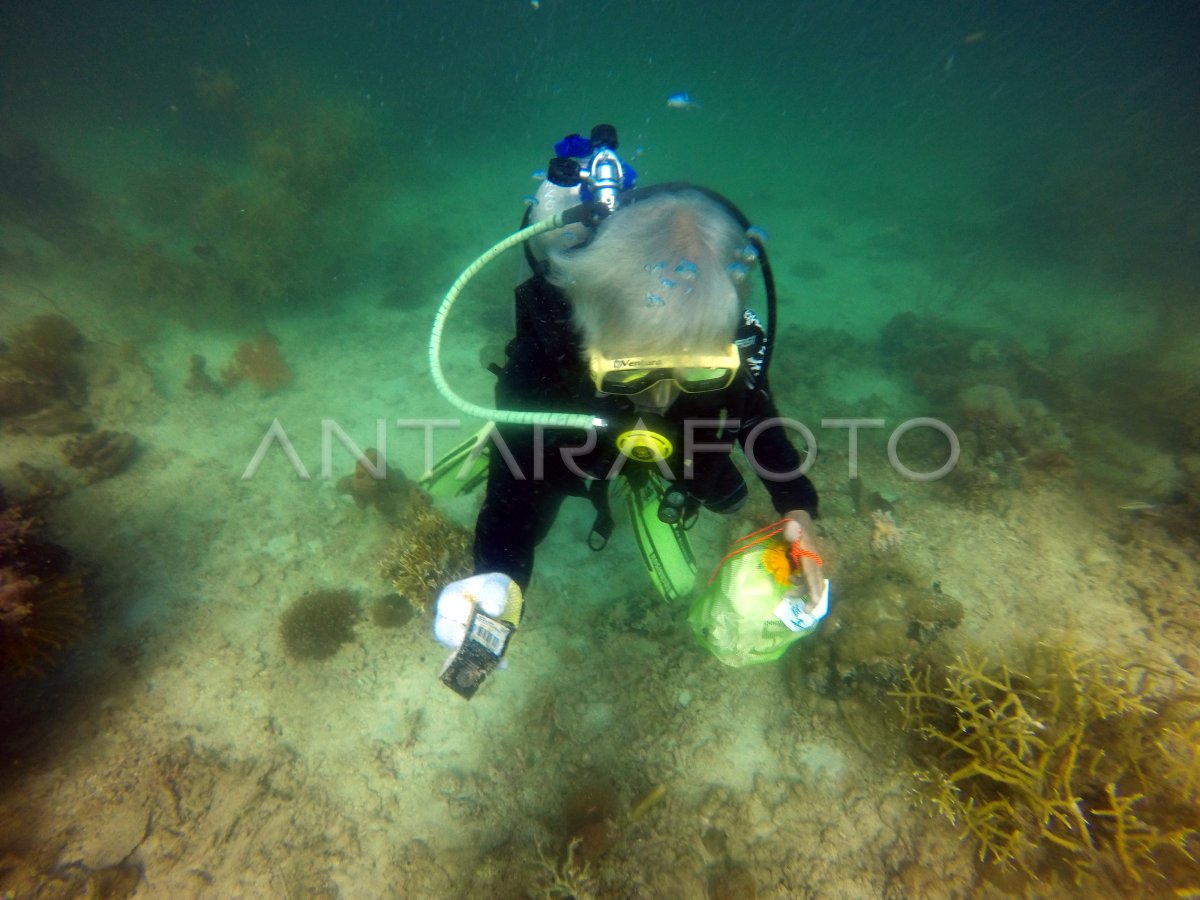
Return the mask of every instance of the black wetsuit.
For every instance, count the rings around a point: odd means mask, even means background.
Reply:
[[[533,568],[534,550],[548,532],[566,495],[597,497],[596,483],[583,479],[578,470],[602,480],[617,459],[613,428],[600,430],[595,448],[566,462],[560,450],[584,447],[587,435],[579,429],[541,429],[541,453],[537,452],[538,435],[533,427],[501,425],[498,433],[511,458],[500,452],[491,452],[486,496],[477,521],[474,552],[476,573],[502,572],[526,588]],[[635,422],[637,417],[629,400],[598,394],[589,376],[579,335],[573,325],[569,303],[561,291],[536,274],[516,288],[516,335],[509,343],[496,391],[497,408],[594,414],[607,421]],[[674,444],[680,448],[683,421],[737,420],[737,427],[703,424],[693,427],[693,444],[697,449],[687,476],[677,454],[666,463],[695,501],[716,512],[731,512],[741,505],[748,488],[726,451],[703,450],[704,445],[745,441],[758,423],[779,417],[760,372],[766,340],[757,316],[747,310],[735,338],[743,360],[734,384],[725,391],[680,395],[667,412],[665,426],[678,428]],[[773,473],[794,473],[802,462],[783,427],[774,425],[760,430],[753,442],[753,457],[760,469]],[[781,480],[763,480],[777,511],[806,510],[816,518],[818,499],[813,483],[803,474]],[[637,465],[625,460],[625,473]]]

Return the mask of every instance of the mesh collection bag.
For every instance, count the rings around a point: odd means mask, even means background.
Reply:
[[[770,662],[779,658],[791,644],[815,630],[828,608],[829,582],[825,583],[824,597],[810,609],[799,562],[802,555],[814,556],[799,547],[798,542],[789,546],[783,538],[785,519],[738,539],[716,568],[707,586],[697,597],[689,611],[688,622],[699,641],[722,662],[735,668]]]

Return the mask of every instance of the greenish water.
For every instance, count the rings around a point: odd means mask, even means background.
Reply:
[[[591,858],[585,896],[893,896],[1018,890],[912,801],[904,741],[878,722],[903,665],[972,651],[1018,666],[1038,640],[1144,661],[1163,676],[1155,697],[1186,696],[1196,676],[1197,516],[1200,506],[1200,8],[1189,2],[716,3],[469,0],[452,3],[75,4],[6,2],[0,14],[0,483],[86,571],[89,623],[43,679],[5,677],[0,893],[56,897],[132,866],[137,896],[566,896],[565,837],[595,823],[570,809],[587,793],[617,834]],[[558,138],[610,121],[645,184],[683,179],[721,191],[766,231],[781,302],[772,382],[780,408],[817,432],[824,540],[850,612],[770,669],[725,671],[692,645],[683,610],[654,604],[626,530],[599,556],[583,545],[592,511],[570,505],[539,557],[527,631],[500,682],[467,707],[436,683],[440,656],[420,615],[395,634],[360,622],[355,645],[327,662],[293,666],[278,640],[279,617],[294,598],[319,588],[349,589],[365,602],[387,589],[376,565],[394,524],[335,490],[353,462],[338,448],[333,479],[319,477],[321,420],[334,420],[361,446],[378,443],[377,421],[453,417],[425,373],[426,332],[443,293],[465,264],[516,227]],[[447,352],[452,381],[482,403],[492,387],[479,359],[509,338],[516,258],[487,270],[454,313]],[[911,415],[948,421],[963,442],[960,469],[936,485],[909,481],[887,464],[887,434]],[[13,363],[29,321],[49,313],[69,318],[87,342],[70,371],[36,383],[49,400],[32,412],[10,399],[34,370]],[[217,381],[242,344],[265,331],[274,337],[295,379],[276,391],[187,387],[194,354]],[[140,450],[127,467],[95,479],[62,463],[80,429],[134,433]],[[896,592],[936,584],[963,603],[962,621],[931,639]],[[313,479],[303,483],[278,452],[251,482],[240,477],[273,420],[282,421]],[[696,536],[706,571],[731,535],[763,525],[749,514],[731,525],[706,522]],[[387,428],[390,458],[413,477],[427,464],[417,432]],[[822,419],[886,419],[860,435],[860,484],[849,479],[846,430]],[[1157,858],[1160,891],[1192,886],[1194,873]],[[115,808],[109,842],[66,824]],[[264,817],[237,816],[204,799],[217,789]],[[914,439],[908,451],[933,470],[946,448]],[[470,528],[477,498],[443,504],[450,519]],[[904,538],[876,534],[885,502]],[[442,451],[476,426],[436,434]],[[1193,795],[1176,821],[1200,827]],[[668,108],[674,93],[689,92],[699,108]],[[845,633],[896,635],[878,648]],[[661,784],[666,798],[633,815]],[[1064,869],[1038,873],[1061,889]]]

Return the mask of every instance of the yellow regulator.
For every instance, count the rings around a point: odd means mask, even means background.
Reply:
[[[654,463],[660,462],[670,457],[674,449],[670,440],[658,432],[643,428],[634,428],[617,435],[616,446],[619,452],[635,462]]]

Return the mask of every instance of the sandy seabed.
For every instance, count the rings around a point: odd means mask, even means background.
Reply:
[[[326,661],[295,661],[284,651],[279,619],[296,597],[321,587],[351,590],[365,603],[390,589],[378,572],[390,526],[334,488],[354,461],[339,447],[332,480],[320,475],[320,421],[333,418],[362,446],[374,445],[376,418],[448,417],[424,370],[426,310],[378,309],[365,318],[348,312],[268,323],[297,375],[293,385],[270,397],[245,384],[219,397],[183,391],[190,353],[227,360],[235,343],[200,332],[163,332],[128,346],[122,320],[91,304],[81,284],[5,278],[6,327],[45,310],[45,297],[86,334],[96,420],[137,434],[141,454],[125,472],[89,485],[61,465],[60,440],[5,431],[0,470],[19,489],[18,461],[59,473],[63,493],[49,513],[50,537],[68,547],[87,570],[92,627],[45,680],[6,682],[16,721],[0,799],[6,837],[0,872],[8,896],[267,897],[736,897],[965,896],[1004,890],[979,874],[974,847],[922,803],[884,690],[821,693],[796,659],[820,646],[820,634],[800,643],[780,663],[741,671],[724,667],[694,643],[684,610],[655,600],[624,526],[600,555],[585,546],[592,510],[570,503],[541,553],[524,623],[503,670],[468,704],[436,679],[444,652],[431,640],[427,614],[396,630],[361,620],[352,640]],[[1009,648],[1052,642],[1194,670],[1189,628],[1164,629],[1147,598],[1195,597],[1200,578],[1195,547],[1172,542],[1151,513],[1117,509],[1128,497],[1089,482],[1078,470],[1035,473],[970,504],[944,486],[905,484],[877,455],[863,460],[862,478],[893,499],[901,542],[873,549],[871,520],[854,511],[843,449],[834,448],[813,474],[822,492],[822,532],[832,575],[898,562],[964,605],[964,619],[946,638],[952,648],[1004,659]],[[581,870],[564,863],[571,804],[586,791],[612,799],[606,849]],[[274,419],[281,421],[313,478],[302,481],[276,447],[249,481],[240,476]],[[388,459],[412,476],[425,465],[418,431],[391,430]],[[450,363],[455,378],[478,367],[478,334],[468,325]],[[716,560],[725,534],[708,521],[695,536],[706,560]],[[469,527],[478,497],[446,503],[445,514]]]

